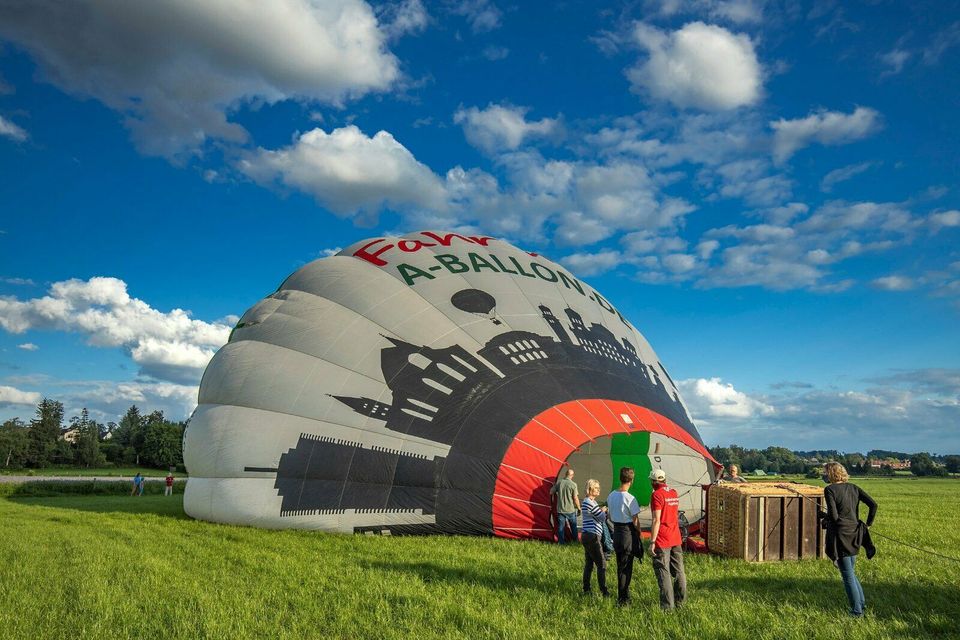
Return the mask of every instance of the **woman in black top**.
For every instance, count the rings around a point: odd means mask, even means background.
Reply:
[[[823,490],[827,511],[823,523],[826,528],[826,552],[839,569],[850,605],[850,614],[858,618],[864,614],[865,600],[862,587],[855,573],[855,560],[861,546],[866,550],[868,559],[872,557],[875,551],[867,528],[873,523],[877,509],[877,503],[858,486],[847,482],[848,473],[840,463],[831,462],[824,466],[825,480],[831,483]],[[866,525],[859,520],[858,508],[861,501],[869,507]]]

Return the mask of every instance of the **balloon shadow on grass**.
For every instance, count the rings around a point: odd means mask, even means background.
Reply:
[[[951,636],[956,633],[956,621],[960,616],[960,607],[956,587],[949,584],[913,583],[883,581],[879,582],[864,577],[860,575],[867,602],[867,615],[878,620],[897,620],[908,625],[923,637]],[[800,577],[790,578],[763,576],[735,577],[694,581],[690,588],[729,594],[731,599],[747,600],[751,604],[775,609],[785,604],[829,613],[834,612],[838,618],[846,618],[849,608],[840,576],[838,571],[835,580]]]

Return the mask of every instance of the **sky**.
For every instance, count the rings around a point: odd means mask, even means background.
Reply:
[[[541,3],[476,0],[373,2],[358,0],[240,0],[125,2],[114,0],[0,0],[0,418],[30,418],[43,395],[63,401],[69,417],[86,405],[97,420],[116,420],[132,403],[184,420],[195,406],[199,376],[240,315],[301,266],[367,237],[429,229],[486,233],[559,261],[600,291],[645,335],[678,385],[706,443],[819,449],[960,452],[960,126],[960,4],[953,2],[694,0]]]

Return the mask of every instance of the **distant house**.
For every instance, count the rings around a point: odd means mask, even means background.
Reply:
[[[80,430],[77,428],[68,428],[62,429],[58,440],[63,440],[71,443],[75,443],[80,434]]]
[[[884,459],[884,460],[873,458],[869,460],[870,468],[879,469],[886,466],[894,470],[909,470],[911,467],[911,461],[908,459],[904,460],[896,459]]]

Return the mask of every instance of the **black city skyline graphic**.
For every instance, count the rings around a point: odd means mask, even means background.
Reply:
[[[436,524],[357,526],[354,531],[389,529],[392,533],[492,533],[492,496],[501,460],[516,435],[533,417],[552,406],[577,399],[594,398],[630,402],[664,415],[700,440],[668,376],[658,361],[654,367],[641,361],[633,344],[598,324],[586,325],[580,313],[569,307],[565,308],[566,324],[542,303],[538,310],[555,335],[549,336],[514,329],[495,336],[474,354],[456,343],[443,349],[414,344],[384,335],[389,344],[381,350],[381,369],[393,401],[388,404],[367,397],[331,396],[363,416],[384,422],[388,431],[422,438],[451,447],[447,456],[434,458],[323,436],[302,433],[295,447],[282,454],[277,469],[246,467],[246,471],[277,472],[275,486],[282,500],[280,516],[335,514],[350,509],[360,513],[416,513],[436,516]],[[469,289],[455,293],[451,301],[460,310],[486,317],[496,325],[503,324],[495,315],[495,299],[484,291]],[[666,376],[672,390],[661,380],[660,371]]]

